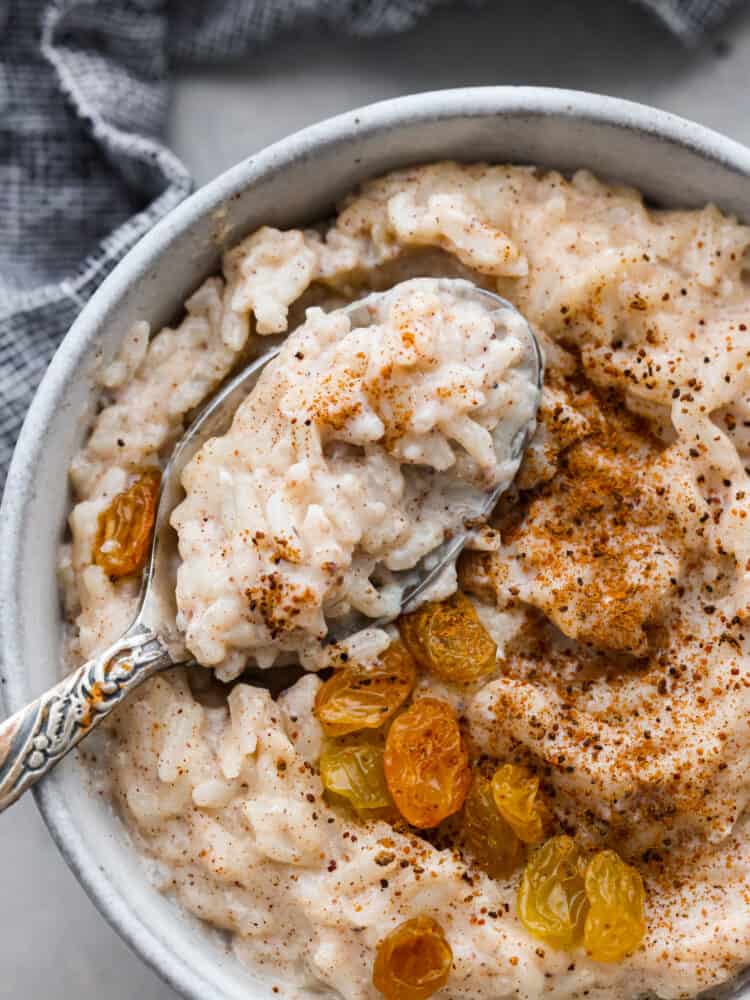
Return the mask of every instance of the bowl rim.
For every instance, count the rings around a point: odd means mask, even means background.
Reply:
[[[156,224],[121,260],[86,303],[59,346],[32,399],[10,462],[0,513],[0,603],[0,670],[5,683],[0,690],[8,712],[19,710],[31,697],[22,660],[15,569],[20,559],[21,519],[26,500],[34,491],[34,471],[44,450],[44,431],[54,417],[57,400],[100,331],[101,321],[135,279],[151,266],[179,235],[259,178],[279,172],[311,153],[358,137],[384,134],[406,122],[425,122],[461,116],[481,118],[500,115],[534,115],[593,122],[650,135],[750,177],[750,149],[716,131],[670,113],[643,104],[583,91],[542,87],[497,86],[459,88],[424,92],[365,105],[297,131],[239,162],[193,193]],[[76,837],[71,812],[54,783],[41,782],[34,790],[35,799],[46,824],[63,857],[103,917],[143,960],[180,994],[192,1000],[204,1000],[216,987],[188,967],[185,961],[158,938],[149,925],[112,886],[93,849]]]

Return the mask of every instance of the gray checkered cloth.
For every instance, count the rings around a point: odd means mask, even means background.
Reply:
[[[167,112],[169,63],[173,61],[212,62],[240,57],[282,30],[325,27],[361,36],[404,30],[444,0],[56,0],[0,0],[0,488],[20,425],[31,398],[57,345],[91,293],[129,248],[192,189],[188,170],[162,142]],[[734,0],[641,0],[689,43],[723,15]]]

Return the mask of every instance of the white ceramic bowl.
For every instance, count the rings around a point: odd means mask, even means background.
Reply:
[[[689,207],[711,202],[750,221],[750,151],[712,131],[654,109],[597,95],[549,89],[500,87],[445,91],[388,101],[345,114],[302,131],[245,160],[196,193],[153,229],[123,260],[83,310],[55,356],[37,392],[18,441],[7,482],[0,521],[0,600],[2,636],[0,651],[8,710],[15,710],[58,678],[62,624],[55,577],[56,554],[69,503],[65,485],[68,465],[85,429],[84,416],[93,398],[92,361],[101,353],[110,358],[133,320],[146,318],[155,329],[174,318],[188,294],[218,267],[220,250],[263,223],[286,227],[321,219],[360,181],[399,166],[445,158],[533,163],[569,171],[580,166],[636,186],[657,204]],[[74,761],[68,760],[37,789],[37,803],[65,858],[104,916],[171,985],[193,1000],[273,999],[269,986],[254,982],[220,943],[153,890],[110,809],[86,792]]]

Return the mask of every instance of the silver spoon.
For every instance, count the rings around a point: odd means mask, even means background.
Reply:
[[[151,549],[142,580],[138,610],[128,632],[93,659],[86,662],[58,684],[0,724],[0,813],[47,773],[141,683],[164,669],[191,664],[189,660],[175,661],[168,650],[170,636],[176,636],[174,597],[174,538],[169,525],[170,514],[181,498],[180,478],[184,467],[208,438],[226,431],[238,406],[253,388],[265,365],[280,354],[277,346],[257,358],[226,384],[202,408],[176,446],[163,472]],[[393,575],[402,586],[401,609],[416,605],[424,592],[450,563],[456,560],[468,537],[468,528],[451,536],[412,568]],[[543,378],[543,358],[535,335],[524,319],[523,328],[528,334],[528,359],[536,395],[532,407],[533,416],[512,441],[512,458],[518,466],[534,429]],[[518,313],[509,302],[462,279],[441,279],[440,286],[458,296],[468,296],[481,301],[491,314]],[[373,310],[394,289],[362,298],[340,310],[349,316],[353,326],[371,324]],[[379,627],[394,619],[374,621],[356,613],[330,624],[328,638],[338,641],[366,626]],[[483,494],[473,517],[481,519],[490,512],[507,483]]]

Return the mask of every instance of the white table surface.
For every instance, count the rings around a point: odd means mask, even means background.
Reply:
[[[447,7],[408,35],[381,40],[352,42],[330,38],[302,39],[286,37],[234,68],[179,73],[170,126],[170,140],[201,183],[278,138],[325,117],[379,99],[444,87],[498,84],[538,84],[583,89],[640,100],[692,118],[750,144],[747,86],[750,73],[750,9],[745,7],[695,50],[687,51],[645,12],[622,0],[491,0],[483,8]],[[120,941],[103,921],[57,853],[30,797],[0,819],[0,997],[28,1000],[174,1000],[176,995]]]

